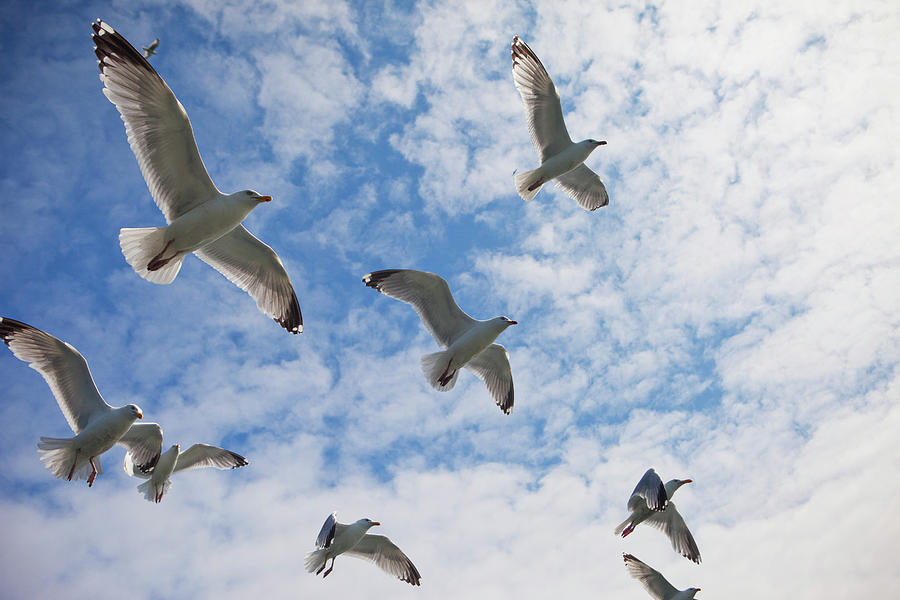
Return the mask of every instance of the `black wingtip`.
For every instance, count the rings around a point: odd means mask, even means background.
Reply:
[[[381,291],[381,284],[387,279],[393,275],[400,272],[402,269],[386,269],[388,270],[383,270],[372,272],[364,276],[362,280],[364,284],[368,287]]]
[[[511,381],[509,390],[503,401],[499,405],[503,413],[507,415],[511,414],[513,408],[514,402],[514,387]]]
[[[28,330],[32,330],[41,331],[25,323],[5,317],[0,317],[0,337],[7,346],[8,346],[17,333]]]
[[[237,464],[236,464],[231,468],[233,469],[245,466],[249,464],[248,460],[242,456],[236,453],[229,451],[230,454]]]
[[[136,50],[122,35],[117,32],[107,23],[98,18],[92,25],[93,32],[92,39],[95,45],[94,53],[98,58],[98,67],[101,73],[113,64],[108,60],[114,56],[120,61],[125,61],[158,75],[155,70],[145,58],[142,53]]]
[[[278,318],[274,319],[278,324],[290,333],[295,335],[303,333],[303,321],[301,312],[296,294],[292,288],[291,293],[292,297],[285,312]]]

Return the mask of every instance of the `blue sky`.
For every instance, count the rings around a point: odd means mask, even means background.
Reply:
[[[165,443],[222,445],[250,459],[247,469],[182,475],[160,505],[147,504],[121,469],[122,449],[104,454],[104,473],[93,487],[53,479],[37,459],[38,437],[70,435],[46,384],[10,353],[0,356],[3,470],[0,474],[0,588],[4,597],[244,598],[251,594],[269,597],[451,598],[647,597],[622,567],[621,552],[631,552],[663,572],[676,587],[702,587],[701,597],[846,597],[871,595],[900,587],[894,556],[900,521],[884,503],[899,494],[900,271],[897,126],[900,11],[889,2],[835,3],[828,10],[767,2],[669,4],[482,2],[473,3],[199,2],[7,3],[0,37],[3,109],[0,315],[27,322],[72,344],[86,357],[101,393],[113,406],[133,402],[164,429]],[[291,337],[259,312],[251,299],[202,262],[189,257],[174,284],[158,287],[139,278],[124,261],[116,239],[120,228],[163,225],[130,151],[119,115],[102,93],[89,33],[100,16],[136,46],[161,38],[153,64],[187,109],[206,166],[220,190],[254,189],[275,199],[252,213],[245,224],[281,255],[301,302],[305,333]],[[464,372],[452,393],[438,394],[423,379],[417,361],[436,347],[410,307],[365,288],[360,278],[371,270],[398,267],[429,270],[446,278],[461,307],[477,319],[505,314],[521,323],[502,334],[515,378],[516,405],[511,417],[502,415],[479,380]],[[572,138],[609,140],[586,161],[607,183],[610,206],[588,214],[551,186],[526,206],[515,193],[511,173],[538,165],[509,68],[512,35],[521,35],[541,58],[559,89]],[[360,561],[344,558],[325,582],[303,572],[302,559],[332,509],[344,522],[371,516],[423,573],[422,589],[413,589]],[[633,485],[650,465],[665,478],[692,478],[677,500],[704,556],[699,567],[676,555],[658,532],[642,527],[624,541],[612,535]]]

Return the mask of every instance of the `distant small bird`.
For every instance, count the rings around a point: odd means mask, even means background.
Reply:
[[[135,463],[135,457],[130,451],[126,454],[124,465],[125,472],[131,476],[149,479],[144,483],[136,487],[145,497],[149,501],[159,503],[171,485],[170,477],[174,474],[186,470],[207,467],[214,467],[221,470],[234,469],[250,464],[244,457],[228,450],[205,444],[195,444],[182,454],[180,451],[180,445],[176,444],[160,456],[154,467],[143,467]]]
[[[514,179],[517,192],[526,202],[532,200],[546,182],[555,179],[560,188],[586,210],[592,211],[608,204],[609,200],[607,192],[601,179],[583,163],[593,150],[607,142],[588,139],[574,144],[565,126],[558,92],[542,63],[526,43],[516,36],[512,43],[513,79],[525,105],[526,118],[533,143],[538,153],[541,164],[537,169],[516,174]]]
[[[136,463],[143,468],[153,468],[160,455],[162,436],[160,427],[155,423],[134,424],[135,420],[143,417],[140,408],[133,404],[115,408],[105,402],[95,386],[85,359],[73,346],[27,324],[8,318],[0,318],[0,337],[18,359],[26,362],[43,377],[55,397],[62,412],[76,436],[71,438],[55,438],[41,437],[38,446],[42,462],[58,479],[86,479],[90,488],[98,474],[103,473],[99,456],[117,444],[126,447]]]
[[[144,58],[148,59],[156,53],[156,49],[159,44],[159,38],[157,38],[148,46],[142,46],[142,50],[144,51]]]
[[[701,588],[689,588],[685,590],[677,590],[657,571],[630,554],[623,554],[624,560],[629,573],[632,577],[640,581],[643,586],[652,597],[657,600],[692,600]]]
[[[326,520],[316,540],[317,549],[307,554],[305,560],[305,566],[308,572],[313,572],[317,575],[323,571],[328,559],[332,560],[331,567],[324,572],[323,579],[333,571],[335,558],[342,554],[372,561],[382,570],[414,586],[420,586],[421,576],[409,558],[387,537],[366,533],[372,527],[381,523],[365,518],[348,525],[336,522],[336,513],[332,513]]]
[[[164,214],[168,227],[122,228],[118,239],[126,260],[140,276],[154,283],[169,284],[176,278],[185,257],[192,252],[254,298],[259,308],[292,334],[302,333],[302,318],[297,298],[280,258],[273,250],[250,233],[241,223],[254,208],[273,199],[248,189],[227,195],[221,193],[212,182],[199,155],[188,116],[171,90],[148,62],[130,43],[107,24],[99,20],[92,25],[104,95],[116,106],[124,122],[129,143],[156,204]]]
[[[670,540],[676,552],[698,564],[701,562],[700,552],[692,535],[671,499],[676,490],[684,484],[692,483],[691,479],[673,479],[663,484],[653,468],[646,471],[629,498],[627,508],[632,514],[615,529],[615,535],[621,534],[623,538],[629,535],[637,525],[643,522],[661,530]]]
[[[363,276],[363,283],[384,294],[412,305],[438,344],[446,350],[421,357],[421,366],[427,380],[438,391],[448,391],[454,387],[460,368],[466,367],[484,381],[495,402],[505,414],[510,414],[514,403],[514,390],[508,353],[502,345],[492,343],[506,328],[518,323],[503,316],[484,321],[475,320],[458,307],[445,280],[435,274],[421,271],[392,269],[373,272]]]

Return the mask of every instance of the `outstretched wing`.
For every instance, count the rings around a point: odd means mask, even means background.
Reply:
[[[366,534],[353,548],[345,552],[347,555],[365,559],[373,562],[384,571],[414,586],[420,586],[421,576],[411,561],[389,538],[380,535]]]
[[[134,423],[117,443],[127,449],[124,461],[124,470],[130,475],[145,478],[150,477],[154,468],[159,460],[163,435],[161,428],[157,423]]]
[[[28,363],[30,367],[40,373],[50,388],[71,429],[77,434],[83,429],[94,416],[112,409],[102,398],[94,383],[85,359],[73,346],[27,324],[8,318],[0,318],[0,337],[17,358]]]
[[[96,54],[99,60],[100,78],[104,85],[103,92],[119,111],[124,122],[129,143],[156,204],[163,213],[168,223],[218,193],[207,172],[199,154],[187,114],[171,90],[145,58],[123,37],[107,24],[98,19],[92,26]]]
[[[592,211],[609,204],[609,198],[603,182],[596,173],[582,163],[582,164],[568,172],[555,178],[555,182],[567,195],[575,200],[585,210]]]
[[[502,345],[492,344],[469,361],[465,366],[477,375],[486,385],[495,402],[505,414],[510,414],[514,401],[514,389],[508,352]]]
[[[457,337],[475,324],[475,320],[460,309],[456,303],[445,280],[432,273],[420,271],[391,269],[373,272],[364,276],[363,281],[366,285],[386,295],[412,305],[425,325],[438,343],[445,348],[450,346]]]
[[[664,511],[654,513],[645,521],[650,525],[660,530],[670,539],[672,546],[678,553],[692,561],[699,564],[701,560],[700,552],[692,535],[673,502],[669,501]]]
[[[679,592],[657,571],[630,554],[623,555],[629,574],[634,578],[639,580],[648,593],[657,600],[664,600],[673,596]]]
[[[279,256],[267,245],[254,236],[242,225],[238,225],[229,233],[195,251],[196,255],[254,298],[259,309],[277,322],[290,333],[297,334],[302,333],[302,317],[297,297]]]
[[[512,71],[514,81],[525,105],[526,118],[533,143],[542,163],[570,145],[572,141],[567,131],[563,118],[559,95],[555,86],[541,62],[527,44],[518,37],[514,37],[511,49],[513,66]]]
[[[205,444],[195,444],[177,457],[173,472],[177,472],[191,469],[213,467],[221,470],[232,469],[244,466],[250,463],[244,457],[230,451],[217,447]]]

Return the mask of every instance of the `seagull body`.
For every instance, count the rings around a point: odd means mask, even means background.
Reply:
[[[630,554],[623,554],[624,560],[629,573],[632,577],[639,580],[650,595],[657,600],[692,600],[701,588],[689,588],[685,590],[677,590],[657,571]]]
[[[148,59],[156,53],[156,49],[159,44],[159,38],[157,38],[148,46],[142,46],[142,50],[144,51],[144,58]]]
[[[558,92],[542,63],[526,43],[516,36],[512,43],[513,79],[525,105],[526,117],[533,143],[538,153],[541,164],[537,169],[516,174],[514,179],[517,191],[526,202],[532,200],[546,182],[552,180],[585,209],[592,211],[608,204],[609,199],[604,185],[598,176],[583,163],[593,150],[607,142],[590,139],[576,143],[572,141],[565,126]]]
[[[176,444],[165,452],[161,454],[155,466],[148,468],[143,468],[136,464],[134,457],[130,452],[126,454],[124,465],[125,472],[132,476],[149,479],[148,481],[138,486],[138,490],[142,493],[148,501],[159,503],[171,485],[170,477],[174,474],[184,470],[207,467],[214,467],[221,470],[238,468],[249,464],[245,458],[231,451],[205,444],[195,444],[185,452],[180,452],[180,445]]]
[[[41,437],[38,447],[43,464],[58,478],[87,480],[89,487],[103,470],[99,456],[117,444],[125,446],[133,455],[136,462],[146,468],[151,467],[159,457],[161,444],[161,430],[156,423],[134,424],[135,420],[143,417],[140,408],[132,404],[121,407],[112,407],[103,400],[94,383],[85,359],[74,347],[27,324],[7,318],[0,318],[0,336],[16,357],[26,362],[45,379],[75,435],[71,438],[57,438]]]
[[[676,490],[684,484],[691,483],[691,479],[682,480],[672,479],[664,484],[652,467],[644,475],[635,488],[628,502],[627,508],[632,514],[615,529],[615,535],[621,534],[623,538],[629,535],[637,525],[643,522],[661,530],[670,540],[675,551],[692,561],[699,564],[701,560],[700,552],[692,535],[671,499]]]
[[[158,284],[170,284],[177,276],[185,256],[192,252],[254,298],[259,308],[292,334],[302,332],[302,318],[297,298],[280,258],[273,250],[250,233],[241,223],[253,208],[272,199],[249,190],[223,195],[212,182],[199,154],[187,114],[171,90],[148,62],[130,43],[107,24],[99,20],[93,24],[95,49],[104,86],[103,92],[119,111],[124,122],[129,143],[152,195],[167,221],[167,227],[124,228],[120,231],[119,242],[126,260],[141,277]]]
[[[473,319],[458,307],[445,280],[433,273],[411,270],[383,270],[364,275],[363,283],[384,294],[412,305],[438,344],[446,350],[421,357],[421,366],[427,380],[438,391],[448,391],[455,386],[460,368],[466,367],[483,380],[496,403],[506,415],[510,413],[514,402],[514,389],[507,350],[493,341],[507,328],[518,323],[502,316],[483,321]]]
[[[342,554],[372,561],[382,570],[414,586],[420,586],[421,576],[409,558],[387,537],[367,533],[370,528],[381,524],[367,519],[361,519],[351,524],[343,524],[336,521],[336,513],[332,513],[326,520],[316,540],[317,549],[307,554],[305,560],[305,566],[308,572],[313,572],[317,575],[323,571],[328,559],[332,560],[331,567],[323,573],[323,579],[333,571],[335,558]]]

